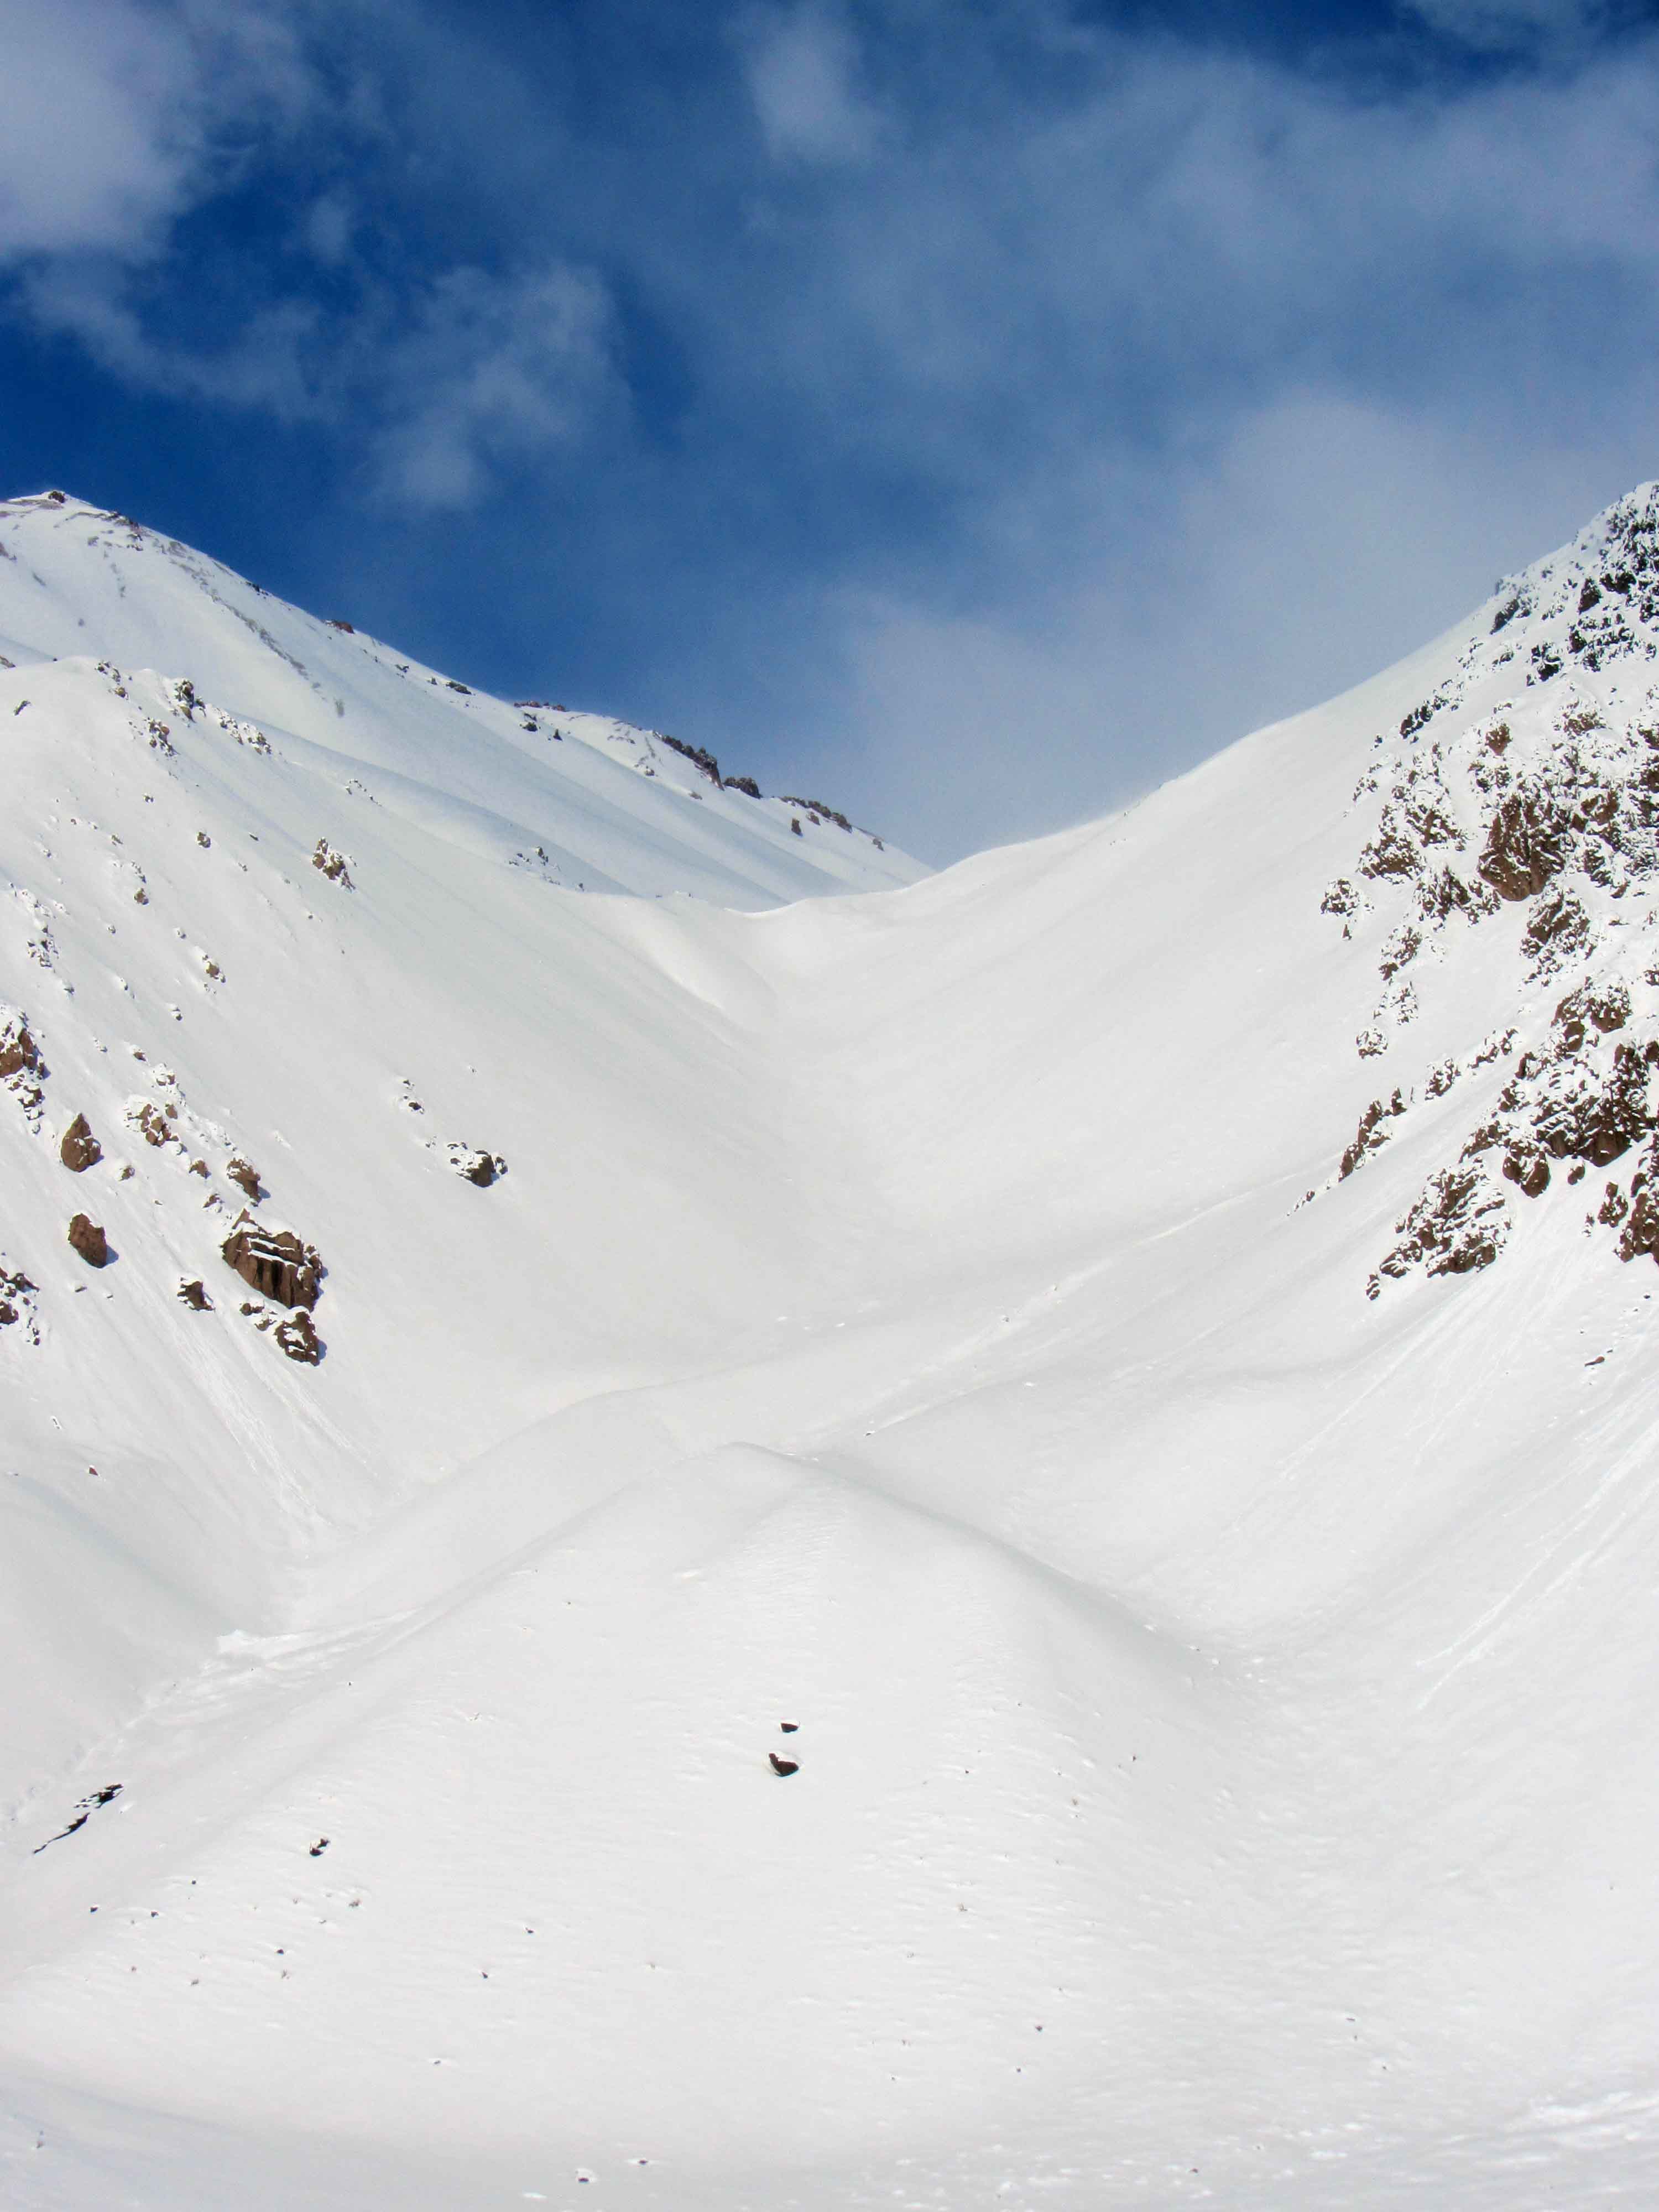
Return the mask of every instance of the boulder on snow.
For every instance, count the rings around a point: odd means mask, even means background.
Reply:
[[[67,1241],[88,1264],[100,1269],[108,1263],[110,1256],[105,1230],[83,1213],[76,1213],[69,1225]]]
[[[769,1752],[769,1758],[773,1771],[781,1777],[786,1777],[799,1771],[799,1762],[781,1756],[775,1752]]]
[[[312,1307],[319,1294],[322,1264],[319,1252],[290,1231],[268,1230],[244,1209],[221,1248],[224,1261],[258,1294],[289,1309]]]
[[[327,880],[337,882],[348,890],[355,888],[348,867],[349,856],[332,847],[325,836],[318,840],[312,856],[313,866],[320,871]]]
[[[256,1202],[267,1194],[262,1186],[259,1173],[254,1164],[240,1155],[234,1155],[226,1164],[225,1172],[228,1178],[241,1188],[249,1199]]]
[[[309,1312],[301,1307],[276,1326],[274,1334],[275,1341],[288,1358],[301,1364],[318,1364],[322,1358],[323,1346],[315,1332]]]
[[[0,1081],[25,1073],[34,1077],[43,1077],[46,1072],[42,1065],[38,1046],[31,1033],[26,1016],[15,1009],[0,1006]]]
[[[194,1311],[212,1311],[212,1304],[200,1279],[181,1282],[176,1294],[179,1301]]]
[[[94,1135],[84,1113],[78,1113],[61,1139],[60,1158],[64,1165],[73,1172],[82,1173],[102,1158],[101,1147]]]
[[[453,1170],[480,1188],[488,1188],[506,1173],[507,1165],[505,1159],[489,1152],[453,1143],[448,1147],[448,1164]]]

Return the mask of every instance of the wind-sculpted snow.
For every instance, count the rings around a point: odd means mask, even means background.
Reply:
[[[814,800],[758,801],[678,747],[553,705],[490,702],[118,519],[49,498],[0,510],[0,2196],[34,2212],[611,2205],[647,2212],[1214,2203],[1234,2212],[1553,2212],[1659,2196],[1659,1765],[1652,1757],[1655,1308],[1659,1223],[1656,795],[1644,494],[1399,670],[1236,748],[1110,820],[923,878]]]

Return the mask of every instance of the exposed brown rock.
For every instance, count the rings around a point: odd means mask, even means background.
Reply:
[[[22,1015],[0,1015],[0,1079],[8,1079],[25,1071],[34,1076],[44,1077],[46,1072],[41,1063],[39,1048]]]
[[[1516,902],[1535,896],[1565,864],[1569,846],[1568,827],[1545,797],[1530,790],[1515,792],[1501,803],[1491,825],[1486,846],[1477,864],[1479,874],[1504,898]]]
[[[101,1147],[93,1134],[84,1113],[76,1115],[64,1133],[60,1145],[60,1158],[64,1165],[73,1172],[82,1173],[102,1158]]]
[[[1457,1274],[1480,1270],[1494,1262],[1508,1230],[1503,1199],[1479,1168],[1459,1166],[1431,1176],[1418,1201],[1397,1224],[1403,1241],[1381,1261],[1379,1273],[1401,1278],[1415,1264],[1423,1263],[1429,1275]],[[1375,1276],[1367,1290],[1375,1297],[1381,1285]]]
[[[1506,1179],[1517,1184],[1524,1195],[1533,1199],[1540,1195],[1550,1182],[1549,1163],[1541,1154],[1511,1152],[1504,1157],[1502,1165],[1502,1173]]]
[[[227,1177],[244,1191],[249,1199],[256,1202],[266,1195],[258,1171],[252,1163],[239,1155],[231,1158],[227,1163],[225,1171]]]
[[[317,1336],[309,1313],[301,1307],[276,1328],[275,1340],[288,1358],[301,1364],[318,1364],[322,1356],[323,1346]]]
[[[322,872],[326,879],[339,883],[343,888],[349,890],[355,888],[348,871],[347,856],[331,847],[325,838],[319,838],[312,857],[312,865]]]
[[[1574,892],[1559,888],[1540,898],[1531,913],[1521,947],[1524,956],[1546,968],[1558,966],[1583,951],[1588,943],[1589,931],[1589,915]]]
[[[1628,1261],[1646,1253],[1659,1261],[1659,1194],[1638,1176],[1632,1182],[1643,1182],[1643,1188],[1633,1192],[1633,1200],[1620,1239],[1618,1249],[1620,1261]]]
[[[88,1264],[96,1268],[103,1268],[110,1259],[105,1230],[83,1213],[76,1213],[69,1225],[67,1241]]]
[[[1362,1115],[1354,1140],[1345,1152],[1339,1170],[1338,1180],[1346,1180],[1370,1153],[1380,1148],[1390,1133],[1380,1126],[1386,1118],[1399,1116],[1407,1111],[1407,1103],[1397,1086],[1390,1101],[1373,1100]]]
[[[179,1300],[194,1311],[212,1311],[212,1304],[200,1279],[180,1283],[177,1293]]]
[[[473,1148],[453,1142],[448,1148],[448,1162],[453,1170],[479,1188],[489,1188],[507,1172],[507,1164],[505,1159],[485,1150]]]
[[[287,1308],[310,1307],[319,1295],[322,1263],[318,1251],[290,1231],[269,1230],[244,1211],[222,1247],[222,1258],[254,1291]]]
[[[1570,1081],[1570,1087],[1551,1089],[1540,1101],[1533,1126],[1545,1150],[1556,1158],[1579,1158],[1595,1166],[1607,1166],[1647,1135],[1653,1125],[1647,1106],[1648,1073],[1644,1054],[1631,1044],[1614,1047],[1612,1065],[1598,1079],[1593,1069],[1572,1070],[1555,1082]]]
[[[10,1326],[18,1322],[37,1287],[22,1272],[0,1269],[0,1327]]]
[[[161,1148],[173,1139],[174,1133],[169,1127],[167,1117],[152,1102],[144,1101],[130,1112],[129,1118],[148,1144],[154,1147]]]
[[[1590,1024],[1603,1036],[1624,1027],[1632,1010],[1628,988],[1620,981],[1601,986],[1588,982],[1562,1000],[1555,1009],[1553,1024],[1562,1030],[1561,1049],[1575,1054],[1582,1046]]]
[[[1403,878],[1419,873],[1423,865],[1421,852],[1390,807],[1385,807],[1376,834],[1362,850],[1359,861],[1359,872],[1371,879]]]

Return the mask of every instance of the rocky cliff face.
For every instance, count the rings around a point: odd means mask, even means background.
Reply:
[[[1432,1274],[1478,1271],[1499,1258],[1521,1202],[1559,1202],[1562,1188],[1579,1189],[1587,1229],[1625,1260],[1659,1251],[1659,1109],[1652,1074],[1659,1058],[1659,488],[1650,484],[1619,501],[1564,551],[1500,585],[1489,617],[1425,698],[1374,744],[1376,757],[1353,795],[1363,830],[1351,871],[1328,885],[1322,903],[1360,957],[1374,960],[1382,992],[1355,1043],[1358,1054],[1408,1071],[1414,1026],[1429,1000],[1449,1005],[1474,933],[1505,945],[1496,975],[1504,1019],[1492,1028],[1491,993],[1466,1049],[1412,1070],[1365,1111],[1335,1177],[1344,1180],[1413,1118],[1432,1113],[1445,1128],[1445,1160],[1397,1224],[1398,1242],[1379,1258],[1369,1293],[1419,1267]]]

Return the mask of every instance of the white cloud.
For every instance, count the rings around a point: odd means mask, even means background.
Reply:
[[[228,10],[197,0],[158,6],[128,0],[0,0],[0,53],[3,53],[7,104],[0,138],[0,264],[27,256],[83,252],[139,258],[156,250],[169,224],[210,185],[210,171],[225,132],[236,131],[256,106],[263,129],[290,118],[309,99],[309,82],[283,18],[254,3]]]
[[[750,14],[737,27],[749,88],[769,152],[776,161],[830,164],[861,161],[873,150],[881,135],[880,117],[858,89],[858,53],[845,21],[828,8],[804,0],[781,15]]]
[[[414,331],[389,349],[379,372],[391,421],[374,441],[371,459],[376,489],[388,499],[432,508],[469,507],[488,489],[492,465],[536,457],[568,440],[589,422],[608,381],[607,305],[603,289],[591,276],[557,264],[514,278],[496,279],[477,269],[454,269],[433,285]]]

